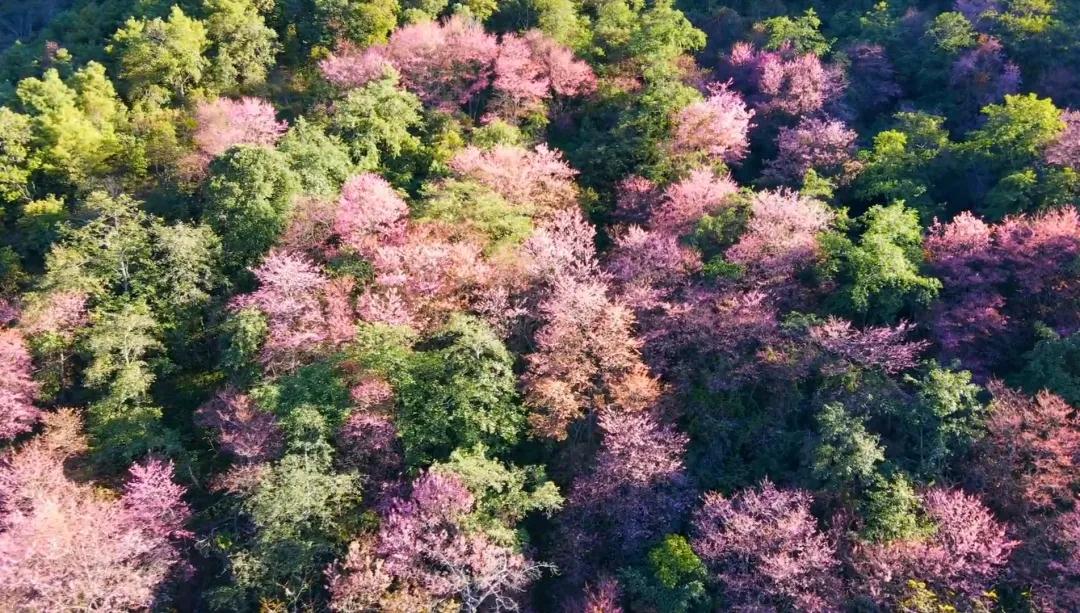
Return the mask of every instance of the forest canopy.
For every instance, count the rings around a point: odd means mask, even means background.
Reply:
[[[1076,0],[89,0],[13,0],[0,6],[0,609],[7,611],[662,612],[1067,612],[1080,610],[1080,35]]]

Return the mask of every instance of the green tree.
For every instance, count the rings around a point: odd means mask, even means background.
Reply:
[[[1015,383],[1033,394],[1045,388],[1060,396],[1073,407],[1080,406],[1080,332],[1063,338],[1051,329],[1043,329],[1043,338],[1036,343],[1033,349],[1024,356],[1023,367],[1014,377]]]
[[[941,212],[941,206],[934,201],[932,189],[943,169],[942,160],[948,155],[951,146],[943,117],[907,112],[897,114],[897,126],[876,135],[871,148],[860,151],[858,157],[862,167],[854,186],[856,195],[866,200],[891,202],[902,201],[919,212],[923,222],[928,223]]]
[[[983,389],[972,382],[972,374],[967,371],[954,371],[935,363],[925,364],[921,375],[912,381],[917,391],[917,401],[900,415],[903,424],[899,429],[906,440],[905,448],[913,470],[919,475],[932,478],[942,475],[950,459],[962,455],[981,434],[986,409],[979,397]]]
[[[211,64],[204,55],[210,46],[205,25],[201,21],[188,17],[179,6],[173,5],[167,18],[140,19],[130,18],[113,36],[107,50],[117,58],[121,77],[128,85],[131,99],[146,97],[164,100],[187,97],[191,89],[201,84]]]
[[[30,117],[17,113],[6,107],[0,106],[0,213],[6,204],[23,202],[31,198],[30,187],[30,180],[32,169],[30,157],[31,153],[30,147],[33,134]]]
[[[396,387],[399,407],[397,426],[406,451],[407,460],[414,466],[425,464],[437,458],[445,458],[456,448],[466,448],[483,443],[497,453],[516,443],[523,427],[525,412],[516,395],[516,379],[512,370],[513,359],[500,339],[481,320],[458,314],[449,323],[420,345],[410,360],[407,372],[399,375]]]
[[[864,229],[858,243],[842,247],[837,255],[843,260],[839,265],[841,276],[845,281],[840,299],[847,303],[846,308],[867,320],[877,323],[892,322],[901,312],[927,306],[942,288],[939,280],[919,275],[922,262],[922,230],[916,212],[898,202],[886,207],[873,206],[857,221]]]
[[[268,470],[256,484],[251,494],[242,501],[240,509],[254,526],[254,534],[244,540],[243,534],[225,535],[218,539],[220,550],[227,558],[235,585],[217,591],[214,598],[220,608],[236,610],[249,608],[251,601],[266,603],[279,602],[291,609],[308,600],[324,581],[324,570],[334,557],[342,552],[345,540],[355,526],[361,491],[358,475],[352,474],[333,474],[328,459],[302,454],[289,454]]]
[[[862,420],[848,413],[841,403],[827,403],[817,415],[818,433],[812,453],[811,471],[816,479],[834,491],[845,492],[868,483],[875,474],[878,466],[885,459],[879,436],[868,432]]]
[[[204,6],[207,16],[205,23],[212,59],[210,70],[218,89],[224,91],[246,86],[259,85],[265,81],[268,69],[272,67],[278,49],[276,32],[267,26],[254,0],[205,0]]]
[[[519,207],[512,205],[495,192],[474,182],[450,179],[427,186],[423,191],[424,196],[418,208],[418,218],[446,222],[466,232],[476,232],[490,241],[488,251],[496,251],[501,247],[521,244],[534,229],[530,216]]]
[[[359,171],[377,171],[393,159],[415,150],[420,146],[420,140],[413,132],[421,122],[421,102],[416,96],[398,87],[396,75],[389,75],[349,92],[344,99],[335,104],[334,111],[330,118],[330,131],[347,143]]]
[[[481,444],[469,449],[458,449],[451,453],[447,461],[435,463],[430,470],[437,472],[452,473],[458,476],[475,498],[476,504],[467,521],[470,528],[482,531],[498,543],[506,546],[519,547],[526,541],[524,531],[517,528],[519,522],[531,513],[541,512],[549,516],[562,507],[563,499],[555,484],[547,479],[542,466],[515,467],[488,457],[486,448]]]
[[[834,41],[827,40],[821,33],[821,19],[813,9],[807,9],[803,15],[794,18],[784,15],[767,19],[755,26],[755,30],[760,32],[765,36],[766,40],[764,47],[771,50],[777,50],[789,45],[799,54],[812,53],[822,57],[828,53]]]
[[[105,75],[104,67],[92,62],[78,72],[66,84],[55,69],[47,70],[41,79],[31,78],[20,81],[17,88],[18,99],[29,116],[32,133],[30,168],[38,168],[63,181],[78,185],[85,183],[89,178],[106,174],[119,166],[124,146],[119,134],[126,111]]]
[[[300,187],[304,193],[328,196],[336,195],[346,179],[354,173],[356,169],[350,157],[349,150],[339,137],[327,135],[322,127],[301,117],[297,119],[279,143],[277,148],[287,159],[290,166],[298,178]]]
[[[114,469],[127,466],[133,460],[151,451],[175,452],[179,447],[173,435],[161,423],[162,410],[151,401],[150,389],[156,377],[150,360],[158,360],[164,347],[157,337],[159,327],[145,303],[129,301],[114,311],[98,311],[92,315],[92,325],[84,342],[89,364],[83,374],[87,386],[101,394],[100,398],[90,405],[87,412],[87,428],[93,450],[98,461]]]
[[[896,473],[890,476],[878,475],[863,497],[859,505],[859,511],[863,519],[862,537],[872,542],[883,542],[910,539],[925,535],[933,530],[933,524],[923,516],[921,501],[911,484],[907,476],[902,473]]]
[[[708,610],[708,600],[705,586],[708,575],[705,565],[695,553],[685,537],[671,533],[649,551],[647,569],[630,568],[620,571],[620,577],[636,608],[679,613]]]
[[[260,147],[239,146],[229,150],[211,164],[203,219],[221,238],[225,260],[233,272],[257,263],[269,249],[287,225],[298,180],[289,167],[288,161],[280,152]]]

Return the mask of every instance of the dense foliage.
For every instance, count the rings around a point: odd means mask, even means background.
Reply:
[[[736,611],[1066,612],[1080,610],[1080,28],[1076,0],[584,0],[11,0],[0,5],[0,606],[8,611],[673,612]]]

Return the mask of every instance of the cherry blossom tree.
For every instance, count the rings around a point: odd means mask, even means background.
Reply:
[[[961,96],[961,102],[969,112],[973,113],[986,105],[1000,102],[1008,94],[1015,94],[1019,89],[1021,78],[1019,67],[1006,58],[1002,45],[995,37],[983,36],[976,47],[966,52],[957,59],[953,65],[950,77],[950,85]]]
[[[216,438],[222,449],[244,462],[258,463],[274,459],[283,451],[284,442],[281,430],[272,414],[258,407],[250,397],[233,388],[227,387],[197,409],[196,420],[199,425],[216,431]]]
[[[342,188],[332,228],[344,245],[366,256],[373,254],[380,244],[400,240],[405,228],[404,220],[408,213],[408,207],[386,180],[372,173],[365,173],[349,179]]]
[[[38,384],[32,379],[32,361],[24,339],[16,329],[0,328],[0,440],[8,440],[31,430],[41,417],[41,412],[34,406],[33,402],[38,392]]]
[[[849,83],[846,93],[847,100],[859,111],[866,113],[880,111],[904,93],[895,80],[895,71],[892,63],[881,45],[860,42],[849,47],[846,52],[851,61],[849,72]]]
[[[585,62],[575,59],[571,51],[537,30],[531,30],[523,34],[510,33],[503,36],[494,65],[493,89],[495,93],[495,99],[489,108],[489,116],[500,116],[511,120],[531,113],[544,110],[544,103],[555,95],[569,97],[588,94],[595,90],[596,78],[591,68]]]
[[[648,309],[658,306],[680,287],[688,282],[690,276],[701,268],[701,259],[698,253],[680,244],[675,236],[666,233],[644,230],[637,226],[632,226],[615,238],[615,244],[608,256],[605,268],[613,277],[621,297],[637,310]]]
[[[191,513],[181,498],[185,490],[172,481],[172,465],[153,460],[132,468],[131,478],[120,498],[103,497],[90,485],[71,481],[65,476],[63,461],[86,445],[79,435],[79,419],[68,409],[49,416],[46,432],[7,457],[0,469],[0,491],[3,501],[0,540],[0,602],[6,610],[120,610],[143,609],[165,602],[161,590],[169,579],[184,571],[180,547],[189,534],[182,528]]]
[[[467,530],[466,525],[468,514],[474,510],[476,500],[457,476],[451,473],[431,471],[414,481],[411,495],[391,501],[373,543],[360,542],[351,547],[349,556],[342,567],[329,571],[335,610],[361,610],[365,603],[384,603],[406,598],[413,603],[425,597],[433,604],[456,599],[464,611],[492,610],[513,612],[519,609],[517,599],[540,574],[543,568],[512,549],[495,544],[485,533]]]
[[[833,609],[837,595],[837,573],[839,565],[833,544],[818,530],[817,523],[810,510],[812,500],[809,493],[799,490],[780,490],[767,480],[758,487],[744,490],[729,498],[717,493],[706,493],[702,507],[694,514],[692,546],[723,589],[727,602],[732,608],[750,610],[793,607],[805,611],[824,611]]]
[[[684,469],[683,460],[688,439],[672,427],[661,423],[647,411],[633,413],[610,411],[599,414],[598,423],[602,436],[601,448],[590,471],[575,480],[567,500],[562,529],[569,541],[562,553],[569,558],[560,566],[571,579],[581,579],[597,568],[616,568],[630,555],[638,553],[653,540],[670,531],[689,508],[691,501],[690,483]]]
[[[1069,272],[1069,265],[1080,252],[1080,216],[1073,207],[1063,207],[1040,215],[1010,217],[993,227],[967,213],[961,213],[948,224],[934,223],[924,243],[930,268],[943,281],[944,291],[932,317],[936,338],[948,356],[962,358],[969,367],[984,370],[1012,351],[1018,335],[1026,331],[1024,325],[1038,319],[1055,328],[1069,330],[1078,325],[1075,309],[1067,307],[1080,298],[1080,286]]]
[[[738,191],[738,187],[728,175],[719,176],[709,169],[698,169],[693,171],[685,178],[670,185],[664,192],[661,200],[654,210],[649,220],[649,228],[669,234],[680,235],[687,234],[705,214],[713,213],[730,203],[729,198]]]
[[[808,338],[841,363],[826,364],[825,372],[844,372],[851,364],[866,368],[877,368],[891,374],[914,368],[920,355],[930,344],[925,341],[906,341],[908,336],[914,328],[913,324],[902,322],[894,327],[869,327],[861,330],[853,328],[850,322],[831,318],[823,324],[811,327]]]
[[[794,192],[782,189],[775,191],[766,191],[755,193],[752,204],[752,214],[745,232],[737,243],[726,251],[728,261],[745,266],[751,279],[764,284],[788,280],[796,271],[812,262],[818,255],[817,234],[829,227],[834,214],[820,201],[805,198]]]
[[[812,53],[798,54],[791,47],[786,46],[777,51],[764,51],[756,49],[752,44],[740,42],[735,44],[726,60],[725,67],[735,86],[746,94],[749,102],[760,112],[766,114],[777,113],[794,116],[808,115],[821,110],[843,92],[845,85],[842,73],[835,68],[824,65],[818,57]]]
[[[486,33],[481,25],[468,17],[456,15],[442,22],[424,21],[408,25],[395,31],[385,45],[376,45],[359,52],[348,46],[319,64],[325,78],[336,84],[348,87],[358,87],[384,74],[385,65],[393,66],[400,74],[402,84],[426,103],[443,110],[452,111],[468,102],[491,84],[498,47],[496,37]]]
[[[577,172],[568,166],[559,152],[541,144],[531,151],[521,147],[502,145],[487,149],[470,146],[458,152],[450,162],[451,169],[461,177],[475,180],[503,197],[512,204],[527,212],[542,215],[546,212],[575,206],[577,202],[577,190],[573,182]]]
[[[1065,124],[1065,128],[1053,143],[1046,150],[1045,157],[1048,162],[1055,165],[1080,170],[1080,111],[1068,110],[1063,112],[1061,117]]]
[[[1074,409],[1057,396],[1045,391],[1039,393],[1033,398],[995,383],[991,387],[994,399],[986,426],[988,435],[979,443],[980,452],[973,466],[972,477],[996,507],[1019,517],[1034,511],[1047,511],[1071,500],[1076,486],[1080,483],[1077,476],[1080,465],[1080,421]]]
[[[778,156],[768,162],[763,176],[772,182],[792,184],[801,182],[807,171],[812,169],[825,176],[838,178],[844,180],[852,171],[850,164],[855,149],[854,144],[857,135],[841,121],[804,117],[795,128],[782,127],[777,138]]]
[[[520,251],[525,273],[534,282],[550,285],[556,279],[565,277],[585,281],[598,275],[598,264],[595,258],[595,228],[576,210],[558,211],[538,226],[522,246]]]
[[[195,109],[196,128],[193,137],[194,142],[206,162],[236,145],[255,145],[272,147],[284,133],[288,127],[287,123],[277,120],[274,107],[268,102],[257,98],[244,97],[237,100],[226,98],[217,98],[211,101],[200,102]]]
[[[608,298],[606,284],[561,277],[554,280],[550,295],[537,307],[545,323],[535,334],[536,350],[527,357],[528,368],[523,378],[526,403],[531,409],[529,420],[537,434],[559,440],[566,438],[568,426],[591,410],[611,404],[623,404],[621,408],[633,410],[648,407],[658,396],[658,388],[639,358],[640,343],[632,335],[634,319],[629,310]]]
[[[741,161],[748,153],[748,136],[754,111],[748,109],[740,95],[728,89],[728,84],[709,84],[707,98],[703,101],[692,103],[682,109],[675,115],[672,139],[672,150],[676,155],[692,157],[698,155],[705,161],[714,164],[720,162],[731,163]]]
[[[349,288],[328,279],[305,257],[281,250],[274,250],[253,272],[260,286],[255,292],[234,298],[231,304],[232,309],[256,308],[267,317],[268,334],[261,350],[261,361],[272,372],[283,372],[293,370],[305,360],[325,349],[327,345],[350,340],[352,336],[353,317],[348,301]]]
[[[997,521],[979,499],[961,491],[937,488],[927,492],[922,496],[925,512],[936,528],[932,535],[919,539],[864,545],[856,551],[856,565],[870,594],[884,604],[895,603],[902,593],[904,585],[913,578],[927,583],[938,594],[957,594],[958,602],[969,605],[982,599],[1003,571],[1017,543],[1008,538],[1005,525]]]

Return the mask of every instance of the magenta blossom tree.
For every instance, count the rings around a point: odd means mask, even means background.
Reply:
[[[344,245],[363,255],[371,256],[380,244],[401,239],[405,229],[405,218],[408,214],[408,206],[386,180],[372,173],[366,173],[351,178],[343,185],[332,229]]]
[[[848,128],[844,122],[838,120],[811,118],[803,118],[795,128],[782,127],[777,138],[777,157],[769,161],[762,176],[770,181],[783,184],[800,184],[807,171],[812,169],[824,176],[836,178],[845,181],[853,171],[850,165],[855,149],[856,133]]]
[[[284,441],[281,430],[272,414],[259,408],[250,397],[229,386],[198,408],[195,413],[197,424],[215,431],[217,440],[222,449],[243,462],[256,463],[268,461],[275,458],[283,451]]]
[[[843,74],[836,68],[824,65],[817,56],[811,53],[799,54],[789,47],[774,51],[757,50],[752,44],[740,42],[735,44],[725,62],[725,69],[736,87],[746,94],[753,107],[761,113],[801,116],[821,111],[826,105],[835,100],[843,93],[845,85]]]
[[[758,487],[744,490],[729,498],[717,493],[706,493],[702,507],[694,514],[692,546],[722,588],[728,605],[738,610],[766,610],[791,607],[803,611],[829,611],[836,607],[839,569],[834,546],[818,529],[816,520],[810,511],[811,495],[801,490],[780,490],[767,480]]]

